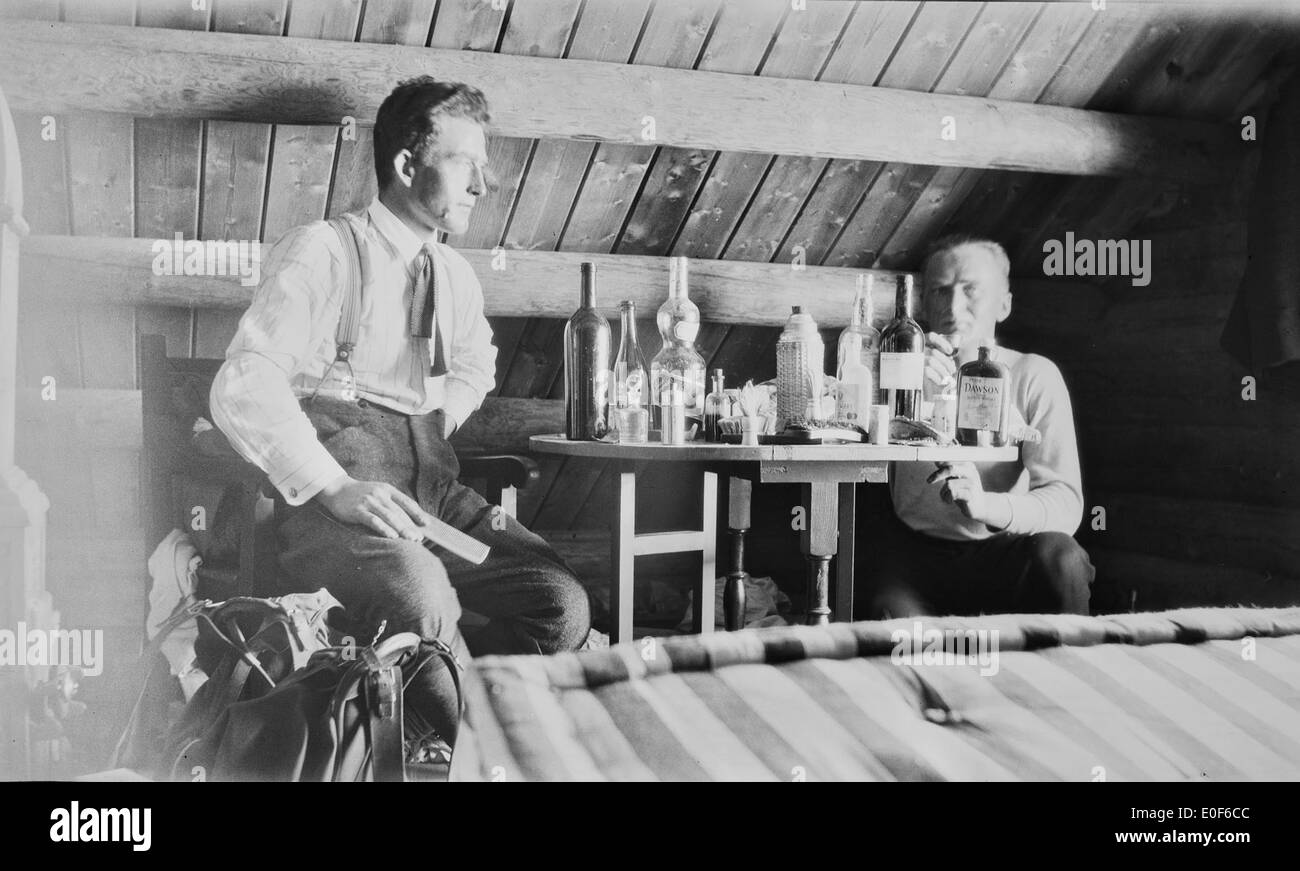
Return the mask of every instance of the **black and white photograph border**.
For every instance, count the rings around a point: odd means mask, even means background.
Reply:
[[[1216,782],[1300,779],[1300,0],[950,0],[0,0],[0,781],[927,781]],[[149,850],[149,813],[120,816],[82,801],[52,811],[51,842],[118,840]],[[1210,842],[1177,806],[1129,815],[1132,829]],[[1221,807],[1212,826],[1249,841],[1244,809]]]

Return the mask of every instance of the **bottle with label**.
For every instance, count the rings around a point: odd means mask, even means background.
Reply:
[[[956,436],[959,444],[973,446],[1004,446],[1009,443],[1008,436],[1011,401],[1009,368],[994,359],[990,346],[980,346],[978,358],[963,365],[959,372],[957,387]]]
[[[719,421],[728,415],[729,407],[724,391],[724,377],[722,368],[713,370],[712,389],[705,400],[704,411],[704,428],[705,440],[709,442],[719,442]]]
[[[856,349],[856,358],[870,370],[872,389],[872,401],[868,405],[876,403],[879,386],[879,362],[881,334],[874,326],[874,309],[872,297],[873,277],[870,273],[863,273],[857,276],[857,289],[852,311],[850,325],[840,334],[837,357],[837,379],[843,380],[842,372],[846,360]]]
[[[777,343],[777,426],[779,431],[792,424],[806,424],[810,419],[822,419],[826,413],[819,408],[823,386],[824,344],[815,321],[801,306],[792,306],[792,312]]]
[[[621,305],[622,336],[614,366],[613,413],[613,425],[617,428],[620,443],[634,443],[646,441],[650,403],[649,388],[649,372],[637,339],[635,303],[631,301],[623,301]]]
[[[566,436],[569,440],[598,440],[608,433],[607,416],[611,337],[608,321],[595,309],[595,264],[587,262],[581,264],[581,306],[567,322],[564,333],[564,384]]]
[[[670,258],[669,298],[659,308],[656,320],[663,339],[663,347],[650,363],[651,400],[656,413],[651,422],[652,428],[662,429],[662,418],[658,410],[670,403],[671,390],[675,387],[682,392],[686,415],[702,418],[705,395],[705,361],[693,344],[701,326],[699,308],[689,299],[687,258],[681,257]]]
[[[882,333],[879,371],[880,389],[888,391],[888,403],[892,416],[901,416],[913,420],[917,418],[924,379],[924,332],[913,316],[913,276],[900,274],[897,278],[895,315]]]

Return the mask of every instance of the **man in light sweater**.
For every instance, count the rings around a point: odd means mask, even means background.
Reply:
[[[378,196],[364,212],[349,217],[365,275],[355,347],[340,355],[340,324],[352,283],[347,238],[321,220],[291,230],[270,249],[252,306],[245,313],[211,389],[213,419],[239,453],[266,473],[277,490],[276,523],[280,563],[292,592],[326,588],[344,605],[358,642],[369,643],[376,633],[415,632],[428,641],[441,641],[460,654],[550,653],[579,647],[589,631],[589,599],[572,572],[545,542],[458,482],[458,460],[447,439],[480,404],[494,383],[496,354],[478,280],[464,257],[437,240],[438,232],[464,233],[477,198],[485,192],[487,103],[478,89],[424,77],[401,83],[379,107],[373,135]],[[408,690],[408,723],[453,740],[457,721],[456,692],[440,659]],[[427,513],[490,545],[491,554],[481,566],[421,541]]]
[[[960,365],[976,357],[981,344],[992,347],[994,357],[1010,369],[1012,403],[1028,423],[1042,434],[1042,442],[1021,444],[1019,460],[1009,462],[928,464],[899,462],[891,465],[890,480],[894,514],[883,529],[868,530],[864,541],[865,585],[859,597],[871,616],[1001,613],[1088,613],[1090,586],[1096,573],[1086,553],[1073,538],[1084,513],[1081,480],[1070,397],[1058,368],[1044,356],[1021,353],[996,344],[995,327],[1011,313],[1008,256],[997,242],[969,236],[950,236],[935,242],[925,261],[922,305],[928,328],[925,376],[928,390],[954,382]]]

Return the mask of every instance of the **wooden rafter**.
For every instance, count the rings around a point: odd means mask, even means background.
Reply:
[[[22,249],[23,293],[32,297],[73,297],[82,302],[239,309],[251,302],[254,286],[245,285],[235,265],[222,267],[226,275],[156,274],[185,268],[171,253],[175,240],[50,236],[31,236]],[[568,318],[576,308],[579,267],[584,260],[597,264],[599,308],[616,319],[620,300],[632,299],[643,314],[653,313],[667,296],[667,260],[659,257],[499,249],[461,250],[482,282],[487,316]],[[859,271],[825,267],[792,268],[789,264],[698,260],[691,262],[690,293],[707,322],[780,326],[788,318],[792,304],[802,305],[823,327],[846,326]],[[874,300],[877,313],[893,312],[895,272],[874,271]],[[192,242],[199,246],[239,244]]]
[[[1070,108],[871,87],[596,62],[303,39],[99,25],[12,21],[0,37],[0,82],[13,96],[14,108],[43,114],[95,110],[149,117],[194,117],[292,123],[337,124],[346,116],[368,124],[394,81],[428,72],[480,86],[491,99],[497,133],[521,137],[577,139],[951,166],[1010,169],[1080,175],[1164,177],[1201,182],[1220,177],[1231,140],[1228,129],[1199,122],[1117,115]],[[952,119],[955,138],[942,137],[946,119]]]

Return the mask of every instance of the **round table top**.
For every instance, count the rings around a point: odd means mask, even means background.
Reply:
[[[963,461],[978,462],[1015,461],[1019,456],[1018,446],[999,447],[876,445],[857,443],[810,445],[770,445],[748,446],[697,441],[675,446],[658,443],[626,444],[598,441],[570,441],[561,433],[531,436],[529,444],[536,452],[603,459],[652,460],[698,462],[834,461],[841,462],[926,462]]]

